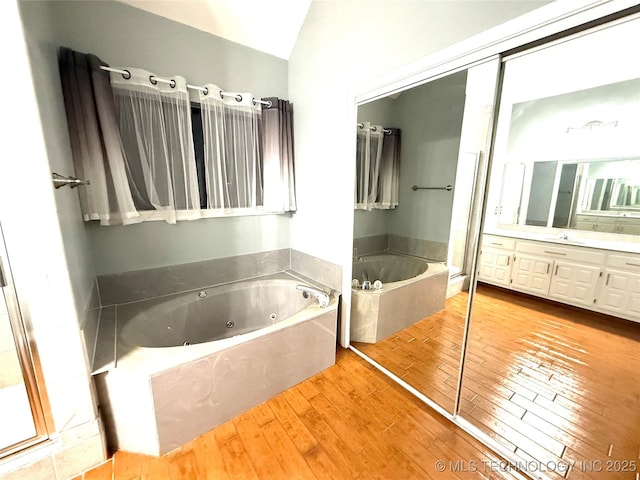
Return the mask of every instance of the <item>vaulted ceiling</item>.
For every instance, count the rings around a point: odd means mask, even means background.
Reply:
[[[232,41],[287,60],[290,55],[312,0],[116,0],[129,5]]]

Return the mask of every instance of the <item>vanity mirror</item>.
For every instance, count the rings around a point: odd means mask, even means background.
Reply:
[[[640,145],[636,137],[640,122],[637,113],[640,108],[640,79],[631,67],[585,70],[564,76],[557,75],[559,64],[544,65],[533,59],[530,64],[517,58],[515,66],[507,68],[501,102],[501,113],[496,134],[496,145],[489,203],[493,205],[494,218],[489,218],[489,227],[535,232],[535,227],[636,235],[640,234]],[[526,80],[545,67],[550,73],[548,81],[530,82]],[[551,54],[540,51],[540,57],[550,58]],[[550,62],[562,62],[552,58]]]

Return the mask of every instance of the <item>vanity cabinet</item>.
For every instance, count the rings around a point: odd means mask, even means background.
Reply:
[[[577,247],[560,246],[549,243],[518,241],[515,250],[515,260],[511,287],[517,290],[551,298],[563,302],[581,306],[589,306],[594,303],[596,291],[605,255],[602,251]]]
[[[598,283],[601,274],[601,270],[600,266],[593,266],[564,261],[556,261],[551,279],[549,291],[549,297],[561,301],[582,306],[587,306],[591,307],[595,302]]]
[[[627,317],[630,316],[640,319],[640,255],[612,255],[609,256],[606,268],[603,273],[603,285],[596,300],[596,304],[600,310]]]
[[[481,252],[478,277],[479,281],[546,298],[572,305],[614,315],[631,320],[640,321],[640,254],[627,254],[585,247],[564,245],[550,242],[530,241],[484,234]]]
[[[511,280],[511,288],[525,292],[540,295],[546,295],[549,289],[553,260],[545,259],[544,257],[534,256],[526,254],[516,253],[515,258],[514,267]]]
[[[628,234],[635,235],[640,235],[640,218],[636,217],[630,217],[611,215],[596,215],[576,214],[575,219],[575,224],[572,228],[579,230],[587,230],[610,233]]]
[[[484,235],[480,256],[478,279],[500,286],[509,286],[510,282],[513,263],[512,257],[515,246],[515,240],[510,238],[488,235]]]

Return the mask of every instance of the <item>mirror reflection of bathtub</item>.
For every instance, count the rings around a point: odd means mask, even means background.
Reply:
[[[448,268],[443,264],[416,257],[387,251],[357,258],[353,265],[353,274],[354,284],[359,286],[352,289],[351,324],[350,334],[352,342],[375,343],[439,311],[444,309],[448,278]],[[362,289],[361,285],[368,281],[373,285],[377,279],[383,283],[381,289]]]

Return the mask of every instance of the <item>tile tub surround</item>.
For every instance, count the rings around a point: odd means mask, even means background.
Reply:
[[[94,378],[111,450],[117,448],[154,455],[160,455],[333,364],[335,359],[338,296],[341,285],[341,267],[292,249],[283,249],[259,253],[98,277],[98,287],[103,304],[100,313],[93,368]],[[274,332],[250,333],[243,336],[247,344],[229,345],[230,339],[189,346],[128,351],[118,359],[116,335],[119,311],[138,302],[190,290],[207,289],[264,276],[285,276],[335,292],[329,308],[316,307],[318,317],[294,323]],[[145,352],[156,360],[144,362]],[[201,395],[205,391],[212,394],[206,399]],[[194,380],[199,374],[204,378]],[[198,412],[195,417],[189,412]]]
[[[408,254],[428,259],[437,262],[445,262],[447,259],[448,247],[447,243],[406,237],[393,234],[389,234],[389,242],[388,246],[389,250]]]
[[[329,307],[322,309],[314,303],[297,314],[275,325],[250,333],[226,339],[183,347],[153,348],[137,349],[118,361],[117,367],[95,377],[111,448],[158,456],[173,449],[334,364],[336,343],[337,296],[333,296]]]
[[[354,256],[360,256],[383,251],[388,249],[389,245],[389,234],[380,234],[371,236],[355,238],[353,239]]]
[[[379,235],[355,238],[353,242],[353,247],[356,251],[358,256],[384,251],[389,251],[407,254],[431,260],[435,262],[443,262],[447,261],[448,247],[447,243],[411,238],[393,234],[381,234]]]
[[[296,250],[290,248],[263,252],[147,269],[99,276],[97,279],[102,306],[119,304],[217,285],[289,270],[297,272],[337,291],[341,290],[342,270],[339,266]]]
[[[448,270],[445,265],[437,263],[429,263],[428,271],[414,278],[384,285],[381,291],[365,291],[352,288],[351,323],[351,340],[359,342],[375,343],[407,327],[424,318],[444,309],[448,279]]]
[[[269,274],[289,269],[291,264],[290,257],[290,248],[271,251],[209,260],[99,276],[98,281],[102,305],[119,304],[181,292],[209,286],[232,282],[247,278]]]

